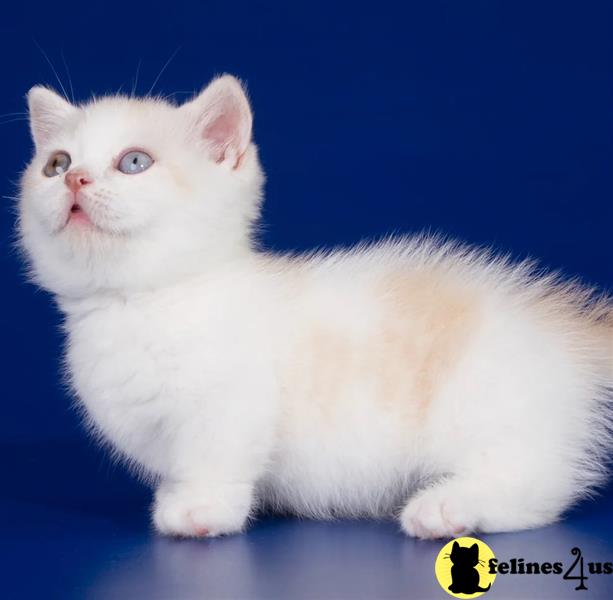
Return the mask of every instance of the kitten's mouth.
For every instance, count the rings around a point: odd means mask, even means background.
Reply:
[[[81,206],[78,201],[75,200],[71,206],[66,221],[66,225],[73,223],[78,224],[89,225],[93,225],[91,220],[85,211]]]

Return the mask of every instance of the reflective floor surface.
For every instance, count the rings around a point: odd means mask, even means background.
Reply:
[[[0,549],[1,597],[5,599],[210,599],[407,599],[450,598],[435,581],[434,562],[443,544],[438,542],[420,542],[404,537],[394,522],[315,522],[284,518],[262,517],[245,535],[205,541],[183,541],[159,538],[151,531],[148,519],[149,491],[129,477],[121,467],[110,465],[102,453],[82,441],[0,446],[2,474]],[[572,565],[571,548],[581,548],[588,591],[574,591],[579,582],[556,575],[499,575],[485,598],[613,598],[613,575],[589,575],[589,562],[613,562],[613,489],[594,501],[584,504],[560,524],[529,532],[481,536],[501,561],[517,558],[541,562],[562,562],[565,570]],[[579,575],[579,564],[571,574]]]

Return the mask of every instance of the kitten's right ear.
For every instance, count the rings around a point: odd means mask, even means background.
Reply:
[[[207,148],[210,156],[217,163],[226,163],[233,169],[237,168],[251,141],[252,129],[252,112],[244,89],[240,82],[234,76],[224,75],[214,80],[195,98],[182,106],[180,110],[188,113]]]
[[[62,127],[65,122],[73,113],[77,109],[54,91],[42,86],[36,86],[31,88],[27,95],[29,115],[30,127],[33,140],[37,148],[48,142],[51,137]]]

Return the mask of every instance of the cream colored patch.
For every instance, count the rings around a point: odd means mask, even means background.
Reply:
[[[467,341],[478,321],[479,307],[475,297],[464,289],[449,284],[444,277],[432,273],[415,276],[390,278],[386,283],[388,309],[384,316],[382,331],[383,342],[381,355],[385,366],[382,376],[382,401],[388,405],[400,407],[402,413],[423,418],[443,380],[448,376],[465,350]]]
[[[372,326],[348,328],[346,323],[336,323],[329,319],[312,320],[310,328],[305,328],[300,335],[285,378],[284,386],[294,419],[325,421],[341,425],[348,414],[358,411],[370,412],[376,407],[395,419],[415,421],[423,419],[444,378],[448,376],[464,350],[468,339],[477,322],[479,313],[478,302],[458,286],[450,286],[443,277],[437,278],[434,274],[412,275],[399,273],[387,277],[376,292],[373,301],[377,316]]]
[[[185,174],[182,169],[174,165],[170,164],[167,167],[167,168],[172,178],[178,187],[186,191],[191,191],[191,186],[186,178]]]

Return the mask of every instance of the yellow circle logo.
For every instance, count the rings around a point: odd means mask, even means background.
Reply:
[[[496,573],[490,574],[489,569],[489,560],[496,557],[490,547],[480,540],[472,537],[462,537],[451,541],[442,548],[437,557],[435,564],[435,572],[438,582],[445,591],[456,598],[477,598],[489,590],[496,577]]]

